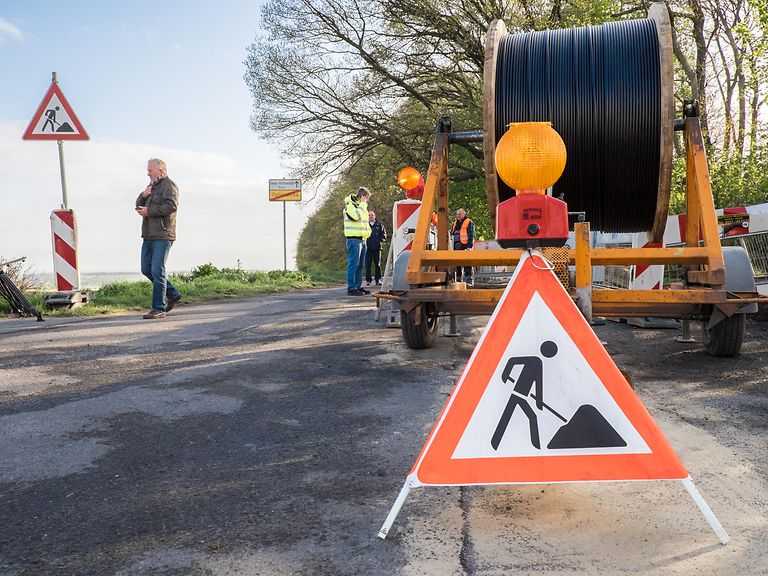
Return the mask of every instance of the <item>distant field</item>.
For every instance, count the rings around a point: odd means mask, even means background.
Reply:
[[[126,282],[146,280],[144,276],[137,272],[118,272],[114,273],[81,273],[81,287],[94,289],[110,283],[119,282]]]
[[[108,273],[81,273],[81,289],[96,289],[108,283],[137,281],[145,279],[139,272],[112,272]],[[53,282],[53,276],[51,272],[35,274],[37,277],[46,284],[45,288],[49,290],[55,290]]]

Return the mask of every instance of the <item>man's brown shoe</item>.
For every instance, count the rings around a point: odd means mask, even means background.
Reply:
[[[166,313],[171,311],[181,300],[181,295],[177,296],[179,297],[169,300],[168,301],[166,307]]]
[[[165,318],[166,314],[165,312],[161,311],[153,310],[151,310],[142,317],[145,319],[160,319]]]

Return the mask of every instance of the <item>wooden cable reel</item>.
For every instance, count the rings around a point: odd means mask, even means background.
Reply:
[[[488,205],[493,220],[497,204],[515,194],[497,176],[494,162],[496,146],[509,122],[550,121],[564,140],[568,153],[566,171],[553,189],[553,195],[562,196],[571,211],[583,211],[595,230],[607,232],[648,232],[652,242],[661,240],[667,219],[671,182],[674,110],[671,26],[666,6],[656,2],[650,7],[648,19],[615,22],[599,26],[509,35],[502,20],[492,22],[486,37],[483,110],[484,122],[484,161]]]

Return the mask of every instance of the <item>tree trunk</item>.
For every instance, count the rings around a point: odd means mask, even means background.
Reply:
[[[707,97],[706,92],[707,50],[707,41],[705,35],[705,15],[702,6],[698,0],[691,0],[690,5],[692,10],[693,34],[695,45],[696,60],[695,64],[696,82],[696,93],[698,94],[700,121],[701,128],[705,146],[708,150],[712,148],[712,142],[709,133]]]

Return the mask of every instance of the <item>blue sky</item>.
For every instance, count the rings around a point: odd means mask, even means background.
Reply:
[[[183,271],[205,262],[234,267],[239,259],[245,268],[268,270],[283,267],[283,205],[268,202],[268,178],[288,177],[290,159],[281,159],[272,145],[259,139],[249,128],[251,98],[243,79],[246,48],[259,31],[261,2],[239,0],[218,2],[136,1],[118,3],[87,1],[68,2],[0,0],[0,192],[4,200],[0,230],[0,259],[26,255],[36,271],[52,271],[49,215],[62,201],[56,142],[22,141],[22,135],[50,84],[52,70],[57,72],[60,87],[90,137],[90,142],[64,142],[69,207],[75,210],[79,231],[80,272],[138,271],[140,220],[131,210],[136,196],[146,186],[146,159],[163,157],[181,191],[177,241],[168,261],[168,269]],[[295,243],[299,230],[315,205],[288,203],[288,268],[294,268]],[[304,190],[304,198],[312,197],[313,190]]]

